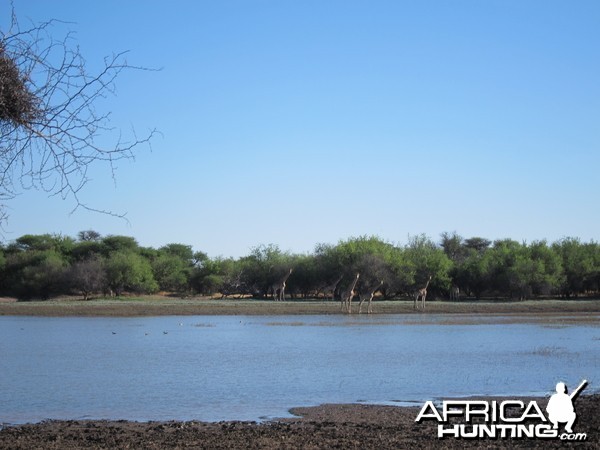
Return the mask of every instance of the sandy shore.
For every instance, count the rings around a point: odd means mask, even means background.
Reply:
[[[296,449],[389,449],[414,448],[570,448],[570,444],[559,440],[535,439],[468,440],[452,438],[437,439],[435,422],[414,423],[420,408],[350,404],[346,405],[326,405],[310,408],[298,408],[292,411],[302,417],[264,423],[244,422],[154,422],[144,423],[121,421],[53,421],[10,427],[0,430],[0,449],[115,449],[136,448],[159,449],[175,448]],[[574,431],[587,434],[587,440],[576,444],[576,448],[597,448],[600,443],[599,395],[578,397],[576,404],[578,419]],[[547,399],[539,399],[539,407],[545,407]]]
[[[0,302],[0,315],[53,316],[61,317],[68,316],[151,316],[174,315],[307,315],[318,314],[323,315],[342,314],[338,302],[288,300],[284,302],[277,302],[261,300],[217,300],[202,298],[187,299],[157,296],[139,298],[101,299],[87,301],[68,299],[45,301],[17,302],[7,298]],[[600,313],[600,300],[540,300],[518,301],[462,301],[458,302],[440,301],[427,302],[426,313],[420,310],[414,311],[412,301],[375,301],[373,307],[374,315],[387,314],[413,314],[421,316],[428,313],[443,314],[470,314],[534,316],[538,317],[564,315],[580,316],[580,320],[584,321],[592,315]],[[354,312],[358,313],[358,303],[354,307]],[[596,316],[588,320],[597,320]]]

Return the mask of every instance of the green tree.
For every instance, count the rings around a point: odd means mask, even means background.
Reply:
[[[452,263],[442,248],[438,247],[431,239],[424,235],[418,235],[410,238],[405,250],[406,257],[410,264],[414,269],[414,277],[415,283],[414,288],[421,288],[431,276],[430,290],[443,293],[448,291],[451,283],[450,274]]]
[[[164,253],[160,253],[157,257],[153,259],[151,264],[154,277],[158,284],[160,290],[174,292],[185,292],[188,288],[192,267],[189,261],[185,261],[176,255]]]
[[[455,263],[461,262],[467,255],[467,248],[464,244],[464,239],[455,232],[449,233],[444,231],[441,235],[441,239],[440,244],[445,253],[449,259]]]
[[[107,236],[102,239],[102,244],[104,248],[104,252],[105,256],[109,255],[113,252],[121,252],[126,251],[135,252],[139,252],[140,248],[135,238],[127,236],[111,235],[112,236]]]
[[[7,257],[5,274],[7,278],[8,292],[20,299],[40,299],[44,300],[66,291],[66,271],[68,266],[62,255],[53,250],[31,250],[11,254]]]
[[[481,252],[471,248],[467,252],[465,260],[458,264],[453,269],[453,275],[455,284],[460,287],[461,290],[468,295],[473,295],[478,299],[482,297],[483,293],[487,290],[491,283],[490,258],[486,251]]]
[[[103,255],[108,254],[105,247],[101,241],[89,240],[83,240],[75,243],[71,251],[71,258],[73,262],[88,260],[94,258],[99,257]]]
[[[293,262],[290,254],[281,251],[277,245],[271,244],[267,245],[261,245],[253,248],[249,255],[241,258],[240,263],[242,269],[243,283],[250,295],[257,297],[267,297],[270,293],[270,289],[273,283],[292,267],[293,269]]]
[[[193,290],[198,293],[205,295],[212,295],[220,292],[223,297],[239,294],[242,290],[240,273],[234,268],[236,261],[231,258],[225,259],[221,258],[211,259],[202,254],[201,259],[194,257],[195,263],[190,279],[190,283]],[[235,276],[236,272],[238,276]]]
[[[108,286],[112,292],[119,296],[125,291],[137,293],[150,293],[158,291],[158,285],[153,276],[151,265],[145,258],[134,252],[125,250],[112,253],[107,259],[105,264],[106,276],[106,281]]]
[[[534,279],[532,285],[532,290],[535,295],[549,295],[560,291],[561,286],[563,286],[565,281],[565,276],[560,256],[553,248],[549,246],[545,240],[535,241],[529,246],[531,259],[538,265],[539,270]]]
[[[344,241],[340,241],[331,251],[330,257],[335,269],[329,280],[335,280],[340,275],[344,275],[339,287],[343,289],[354,280],[356,273],[360,274],[359,282],[356,287],[357,291],[366,291],[379,284],[383,280],[388,283],[392,283],[393,275],[391,264],[393,257],[394,246],[376,236],[366,236],[352,237]]]
[[[409,292],[414,285],[416,270],[414,263],[409,256],[409,252],[402,248],[398,247],[394,247],[390,253],[388,263],[391,274],[389,278],[384,278],[385,283],[382,288],[383,296],[389,298],[398,297]]]
[[[27,234],[16,239],[12,246],[14,249],[22,251],[47,251],[51,250],[59,253],[66,257],[70,255],[75,242],[72,238],[56,234],[51,234],[35,235]]]
[[[559,261],[544,241],[534,242],[531,246],[508,239],[496,241],[488,253],[490,257],[490,266],[492,274],[492,287],[496,289],[497,294],[523,299],[539,294],[552,292],[552,288],[556,288],[561,276],[562,271]]]
[[[564,280],[561,290],[566,297],[577,296],[584,292],[590,281],[594,276],[598,269],[595,262],[594,245],[587,246],[581,243],[578,238],[568,237],[553,244],[552,247],[561,258],[564,272]]]
[[[586,244],[586,252],[589,256],[592,262],[592,266],[587,278],[586,288],[591,291],[596,293],[600,292],[600,245],[596,242],[593,241]]]
[[[293,273],[288,279],[286,283],[286,296],[289,295],[293,297],[300,296],[304,298],[308,298],[312,294],[316,293],[316,269],[314,256],[310,255],[291,255],[286,265],[294,269]]]
[[[342,276],[341,284],[348,275],[347,272],[338,258],[336,246],[329,244],[317,244],[312,256],[313,260],[310,270],[312,275],[312,284],[316,294],[336,281]]]
[[[533,269],[529,264],[526,246],[516,241],[509,239],[495,241],[491,249],[487,253],[490,259],[490,264],[491,278],[492,282],[490,287],[495,290],[497,295],[513,297],[515,296],[519,297],[528,296],[527,288]]]
[[[480,253],[484,253],[490,246],[492,242],[487,239],[479,237],[470,237],[472,238],[465,239],[463,244],[465,248],[474,250]]]
[[[159,253],[168,255],[176,257],[187,264],[192,265],[194,262],[194,258],[195,256],[191,246],[189,245],[175,243],[171,243],[159,248]]]
[[[450,274],[454,284],[460,288],[462,292],[469,296],[474,295],[478,300],[492,284],[491,263],[489,252],[491,241],[480,237],[472,237],[467,239],[462,240],[460,253],[460,257],[453,260],[454,264],[450,271]]]
[[[197,261],[191,246],[171,243],[160,248],[152,256],[150,251],[142,252],[151,262],[154,276],[159,285],[160,289],[164,291],[181,292],[187,291],[190,286],[190,279],[194,266]]]

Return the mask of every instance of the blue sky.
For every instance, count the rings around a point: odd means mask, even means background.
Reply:
[[[74,202],[30,191],[8,203],[10,218],[3,233],[5,242],[27,233],[60,233],[72,236],[85,229],[135,236],[142,245],[157,247],[172,242],[186,243],[213,256],[242,256],[256,245],[273,243],[293,252],[311,252],[317,243],[332,243],[354,236],[374,234],[391,242],[404,244],[409,236],[423,233],[436,240],[445,231],[491,239],[556,240],[566,236],[598,241],[600,216],[597,200],[600,189],[600,2],[594,1],[273,1],[105,1],[101,2],[13,0],[20,21],[66,20],[91,68],[106,55],[129,49],[129,63],[163,69],[158,72],[131,72],[120,76],[117,95],[99,106],[113,112],[112,124],[127,131],[133,126],[140,135],[154,126],[163,133],[152,142],[152,150],[140,148],[135,161],[119,163],[115,183],[106,167],[96,166],[81,199],[92,207],[127,214],[128,221],[79,210],[70,215]]]

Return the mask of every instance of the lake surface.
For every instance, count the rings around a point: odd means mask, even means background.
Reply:
[[[590,383],[584,394],[599,390],[600,378],[600,328],[592,323],[578,326],[498,323],[489,325],[483,316],[480,323],[447,324],[448,316],[424,315],[386,316],[204,316],[120,318],[72,318],[0,317],[0,423],[22,423],[53,419],[202,420],[254,420],[289,416],[289,407],[336,403],[404,404],[432,399],[476,395],[549,395],[559,380],[574,388],[585,377]]]

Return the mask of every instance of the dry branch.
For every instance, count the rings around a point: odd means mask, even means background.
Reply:
[[[106,164],[114,178],[115,162],[122,160],[132,160],[137,147],[150,142],[157,130],[151,130],[142,137],[138,137],[134,130],[127,139],[119,129],[113,127],[110,122],[110,112],[96,111],[98,100],[114,94],[116,77],[124,70],[150,70],[145,68],[129,65],[126,59],[127,52],[118,53],[104,59],[102,68],[94,74],[88,72],[85,61],[69,33],[59,40],[50,33],[57,21],[49,21],[21,30],[13,10],[12,22],[8,32],[0,32],[0,200],[12,199],[22,190],[35,189],[74,200],[76,207],[99,211],[81,202],[79,194],[88,181],[87,172],[92,165]],[[0,218],[6,209],[0,204]],[[99,212],[118,215],[108,211]]]

